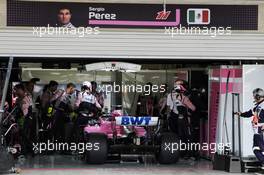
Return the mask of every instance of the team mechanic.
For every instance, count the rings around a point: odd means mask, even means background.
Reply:
[[[258,173],[263,174],[264,174],[264,142],[263,138],[264,124],[264,93],[263,89],[259,88],[256,88],[253,92],[253,96],[255,104],[255,106],[250,110],[246,112],[238,112],[234,114],[238,114],[236,115],[247,118],[253,117],[252,121],[252,125],[254,130],[253,143],[253,151],[258,160],[262,163],[261,171]]]

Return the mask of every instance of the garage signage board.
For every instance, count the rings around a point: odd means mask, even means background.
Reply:
[[[58,26],[58,14],[60,9],[65,8],[70,10],[71,16],[71,22],[73,26],[78,27],[89,27],[87,26],[106,28],[153,28],[176,27],[199,27],[203,26],[212,27],[229,27],[233,30],[258,30],[258,5],[187,5],[170,4],[166,5],[166,11],[164,11],[162,4],[125,4],[117,3],[113,4],[109,3],[89,3],[57,2],[23,1],[7,0],[7,26]]]

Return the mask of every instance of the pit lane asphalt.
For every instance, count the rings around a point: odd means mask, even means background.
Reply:
[[[212,162],[207,160],[194,161],[192,160],[180,160],[177,164],[167,165],[162,165],[152,162],[152,161],[142,164],[134,162],[114,163],[109,163],[101,165],[89,165],[76,156],[66,155],[40,155],[33,158],[31,156],[24,161],[17,164],[22,170],[21,173],[23,175],[52,175],[50,174],[59,175],[74,175],[78,174],[83,175],[121,175],[173,175],[206,175],[210,174],[215,175],[220,175],[231,174],[226,172],[212,170]],[[239,175],[243,173],[236,173],[236,175]]]

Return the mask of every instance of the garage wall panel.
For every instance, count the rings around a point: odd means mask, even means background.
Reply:
[[[214,37],[207,35],[175,35],[172,37],[171,35],[165,34],[165,30],[142,31],[106,30],[100,30],[99,34],[91,34],[84,37],[79,37],[75,35],[47,35],[40,37],[33,34],[33,29],[27,28],[23,29],[9,28],[2,28],[0,31],[0,56],[4,56],[39,57],[73,57],[96,58],[133,58],[158,59],[162,58],[167,59],[244,59],[264,59],[264,34],[256,33],[233,33],[230,35],[218,35]]]

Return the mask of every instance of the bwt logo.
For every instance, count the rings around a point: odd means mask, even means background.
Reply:
[[[122,125],[149,125],[150,121],[151,121],[151,117],[124,117],[126,116],[122,117],[121,124]]]
[[[150,116],[117,116],[119,117],[115,117],[116,123],[117,125],[128,126],[156,126],[158,122],[158,117]]]

